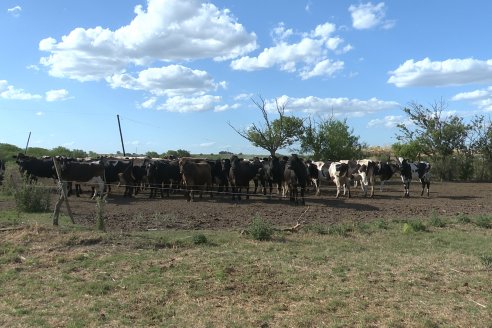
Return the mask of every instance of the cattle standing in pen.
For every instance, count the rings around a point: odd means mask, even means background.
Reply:
[[[164,196],[164,189],[166,192],[166,196],[169,197],[171,185],[173,185],[177,183],[181,180],[180,165],[177,160],[157,159],[153,159],[146,162],[146,177],[149,184],[150,188],[149,198],[155,198],[159,191],[162,199]]]
[[[329,167],[328,171],[331,178],[337,187],[337,191],[336,198],[339,198],[342,187],[343,187],[345,196],[346,192],[348,190],[348,198],[351,198],[350,183],[349,170],[349,166],[347,163],[337,162],[332,162]]]
[[[282,186],[283,174],[283,170],[278,157],[274,156],[270,156],[269,158],[264,158],[261,163],[262,165],[258,172],[259,180],[261,184],[263,193],[265,196],[267,193],[267,186],[269,189],[269,194],[271,198],[273,189],[273,184],[275,184],[277,188],[277,194],[280,195]]]
[[[246,199],[249,199],[249,188],[250,181],[256,178],[258,173],[259,168],[252,163],[251,162],[239,159],[236,155],[233,155],[230,160],[231,166],[229,174],[229,181],[231,186],[232,192],[232,200],[236,199],[241,201],[241,196],[242,188],[246,188]],[[255,185],[255,191],[257,187],[257,179]]]
[[[53,161],[51,157],[39,159],[35,157],[28,156],[20,153],[16,156],[14,156],[19,167],[19,173],[28,175],[29,182],[37,181],[38,178],[49,178],[56,179],[56,173],[53,165]]]
[[[187,201],[194,201],[194,191],[200,188],[200,199],[202,196],[202,192],[206,190],[207,188],[211,190],[212,182],[212,177],[210,165],[204,161],[200,161],[198,162],[190,158],[181,158],[179,161],[179,166],[182,177],[183,184],[186,189],[185,194]],[[210,191],[210,197],[213,197],[213,193],[214,192]]]
[[[103,196],[105,184],[104,180],[105,172],[104,165],[100,161],[90,162],[81,162],[68,160],[68,159],[61,158],[56,160],[61,162],[60,169],[61,167],[60,177],[61,181],[80,183],[84,183],[95,187],[92,199],[93,199],[98,195]]]
[[[425,187],[427,190],[427,197],[431,196],[430,195],[430,177],[431,179],[430,171],[431,165],[426,162],[410,162],[407,160],[400,157],[398,161],[400,165],[400,172],[402,181],[404,185],[404,197],[410,197],[409,190],[410,184],[412,180],[420,180],[422,187],[421,196],[423,196]]]
[[[306,205],[305,204],[304,194],[308,179],[307,168],[304,162],[298,156],[294,154],[289,159],[286,164],[284,172],[284,181],[285,189],[289,190],[289,200],[297,205],[299,202],[299,188],[300,190],[300,197],[302,205]]]
[[[4,178],[5,168],[5,164],[3,160],[0,160],[0,185],[2,185],[2,182]]]
[[[384,162],[380,162],[376,165],[375,170],[375,177],[379,177],[380,183],[380,190],[382,193],[385,182],[390,180],[394,174],[398,171],[398,166],[395,164],[388,162],[382,163]]]

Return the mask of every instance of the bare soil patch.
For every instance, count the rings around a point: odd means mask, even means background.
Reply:
[[[292,226],[298,221],[303,221],[307,224],[319,224],[326,225],[346,221],[370,221],[378,219],[407,219],[438,215],[442,217],[461,215],[475,216],[492,214],[492,183],[476,183],[434,182],[431,186],[430,197],[420,197],[420,186],[415,182],[411,187],[411,198],[402,198],[403,193],[401,183],[394,179],[382,192],[376,187],[374,198],[364,198],[360,189],[353,189],[353,197],[349,199],[342,197],[336,200],[334,186],[323,187],[321,196],[315,196],[312,191],[307,193],[305,206],[291,204],[288,199],[279,199],[276,194],[271,199],[262,195],[252,195],[249,200],[232,201],[230,195],[216,195],[212,198],[206,193],[201,199],[197,197],[194,202],[186,202],[182,193],[171,194],[169,198],[148,199],[148,190],[132,198],[123,198],[123,188],[114,188],[105,205],[106,227],[112,231],[123,231],[175,229],[203,229],[207,230],[240,229],[248,225],[252,218],[257,215],[277,226]],[[95,201],[91,199],[87,191],[79,198],[73,196],[69,199],[77,225],[95,226]],[[14,207],[12,201],[0,201],[0,208]],[[54,195],[53,207],[56,201],[56,195]],[[67,210],[62,206],[62,212]]]

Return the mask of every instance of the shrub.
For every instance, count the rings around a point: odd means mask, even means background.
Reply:
[[[200,244],[206,244],[208,242],[207,237],[203,234],[196,234],[192,236],[192,240],[193,244],[197,245]]]
[[[328,234],[328,230],[327,230],[326,226],[324,226],[320,224],[314,224],[306,227],[306,230],[315,233],[322,235],[324,235]]]
[[[328,234],[332,235],[336,235],[344,237],[347,237],[349,234],[349,232],[353,231],[353,228],[346,224],[333,224],[335,225],[331,225],[328,230]]]
[[[469,216],[462,214],[460,214],[457,218],[457,220],[459,223],[466,224],[471,222],[471,220]]]
[[[430,222],[429,222],[431,226],[435,227],[439,227],[441,228],[446,226],[446,224],[441,217],[440,217],[435,213],[433,213],[431,217]]]
[[[257,216],[255,216],[249,225],[247,230],[252,237],[256,240],[264,241],[269,240],[271,240],[273,234],[273,230],[272,226],[261,218]]]
[[[490,217],[482,215],[482,216],[477,217],[474,223],[479,227],[487,229],[491,229],[492,227],[492,217]]]
[[[484,267],[488,269],[492,269],[492,255],[486,255],[484,254],[479,257],[481,262],[484,266]]]
[[[388,222],[384,220],[381,219],[376,221],[375,220],[374,224],[376,227],[377,228],[383,230],[387,230],[389,227]]]
[[[425,225],[419,220],[414,220],[416,221],[411,221],[403,224],[403,233],[408,233],[415,232],[426,231],[427,229]]]
[[[24,212],[45,212],[50,209],[51,199],[51,193],[46,187],[32,184],[24,183],[21,187],[14,192],[14,197],[16,205],[17,210]]]

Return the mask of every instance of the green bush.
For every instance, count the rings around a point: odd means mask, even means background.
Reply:
[[[431,217],[429,224],[434,227],[438,227],[442,228],[446,226],[446,224],[441,217],[440,217],[434,212]]]
[[[336,235],[344,237],[347,237],[349,234],[349,232],[353,231],[353,226],[351,227],[350,225],[342,223],[338,224],[335,224],[330,226],[328,230],[328,234],[331,235]]]
[[[41,185],[37,185],[25,183],[24,182],[19,189],[15,190],[14,195],[17,210],[23,212],[45,212],[50,209],[51,199],[51,193],[49,189]]]
[[[207,237],[203,234],[196,234],[192,236],[192,240],[193,244],[197,245],[200,244],[207,244],[208,242]]]
[[[470,217],[466,215],[462,214],[460,214],[457,218],[457,220],[459,223],[466,224],[470,223],[471,221]]]
[[[426,231],[427,229],[427,227],[419,220],[414,220],[416,221],[411,221],[403,224],[403,233],[408,233],[415,232]]]
[[[482,215],[482,216],[477,217],[474,223],[479,227],[487,229],[491,229],[492,227],[492,217]]]
[[[265,221],[261,218],[257,216],[255,216],[249,225],[247,230],[252,237],[256,240],[264,241],[269,240],[271,240],[274,231],[272,227],[269,223]]]
[[[483,264],[485,268],[490,269],[492,269],[492,255],[484,255],[486,254],[482,255],[481,254],[480,259],[481,263]]]

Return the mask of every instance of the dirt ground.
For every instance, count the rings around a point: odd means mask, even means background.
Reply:
[[[377,219],[402,219],[428,217],[434,213],[442,217],[449,217],[461,214],[468,215],[492,214],[492,183],[472,183],[432,182],[429,198],[420,196],[420,187],[418,182],[411,185],[411,198],[402,198],[403,192],[401,182],[393,179],[382,192],[376,186],[374,198],[364,198],[360,189],[352,189],[352,198],[348,199],[344,197],[336,199],[334,186],[322,187],[322,196],[315,196],[312,191],[306,194],[306,206],[290,204],[289,199],[279,199],[276,195],[271,199],[262,195],[251,196],[249,200],[232,201],[230,195],[216,195],[212,198],[206,193],[201,200],[198,196],[194,202],[187,203],[182,193],[173,194],[168,198],[149,199],[147,190],[133,198],[122,198],[123,188],[113,190],[104,207],[107,229],[111,231],[122,231],[174,229],[227,229],[231,230],[245,228],[256,214],[278,227],[287,227],[295,225],[297,221],[302,221],[306,224],[318,224],[325,225],[345,221],[371,221]],[[88,226],[95,226],[95,201],[91,199],[88,191],[79,198],[72,196],[69,200],[77,224]],[[2,200],[0,204],[0,208],[14,208],[13,201]],[[57,195],[53,195],[52,208],[56,204]],[[67,213],[63,204],[62,213]]]

